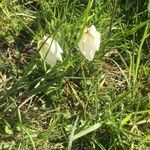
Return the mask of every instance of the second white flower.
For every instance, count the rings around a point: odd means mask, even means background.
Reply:
[[[78,44],[80,50],[83,55],[90,61],[92,61],[94,57],[96,51],[98,51],[100,46],[101,35],[96,29],[94,25],[90,26],[90,27],[85,29],[83,34]]]

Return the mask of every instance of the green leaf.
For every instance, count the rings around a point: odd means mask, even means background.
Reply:
[[[126,116],[121,122],[121,126],[124,126],[131,118],[132,114],[130,114]]]
[[[85,129],[78,133],[73,136],[73,141],[83,136],[84,136],[89,133],[93,131],[98,129],[101,125],[102,124],[98,123],[94,125],[86,129]]]
[[[12,131],[10,126],[6,125],[5,128],[5,132],[10,135],[13,134],[13,131]]]

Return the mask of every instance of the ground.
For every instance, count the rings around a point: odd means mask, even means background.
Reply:
[[[21,0],[23,1],[15,0],[13,1],[5,0],[0,1],[0,95],[0,149],[36,150],[60,149],[89,150],[94,149],[99,150],[148,150],[150,147],[150,49],[150,21],[150,0],[140,1],[92,0],[86,1],[80,0],[55,0],[51,1],[45,0]],[[93,61],[88,61],[81,53],[78,47],[78,43],[85,28],[95,24],[96,29],[101,33],[101,44],[100,49],[96,53]],[[58,60],[56,65],[52,65],[46,64],[40,56],[38,46],[38,42],[45,34],[57,40],[64,51],[62,63]]]

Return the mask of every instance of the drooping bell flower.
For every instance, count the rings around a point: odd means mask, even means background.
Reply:
[[[63,51],[58,42],[55,40],[51,38],[49,38],[46,36],[44,36],[42,40],[39,41],[39,47],[41,48],[40,51],[39,51],[42,58],[43,59],[47,62],[46,63],[53,65],[55,65],[57,61],[57,60],[62,61],[62,56],[60,55],[64,52]]]
[[[94,57],[96,51],[98,51],[100,47],[101,35],[96,29],[94,25],[89,26],[91,27],[85,29],[81,38],[78,44],[78,46],[82,54],[90,61],[92,61]]]

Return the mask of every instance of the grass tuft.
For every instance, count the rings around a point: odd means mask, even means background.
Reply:
[[[123,149],[140,150],[138,149],[148,150],[150,146],[150,84],[150,45],[150,26],[150,1],[122,1],[88,0],[90,1],[78,0],[55,0],[51,1],[43,0],[39,1],[35,0],[10,1],[6,0],[2,0],[0,4],[0,88],[0,149],[17,149],[22,150],[35,149],[33,150],[49,149],[88,150],[95,149],[106,150]],[[90,62],[83,57],[77,46],[85,27],[88,27],[93,24],[101,34],[102,39],[100,49],[96,53],[94,60]],[[39,54],[38,42],[45,34],[57,40],[64,51],[62,62],[57,62],[56,66],[51,66],[44,63]]]

